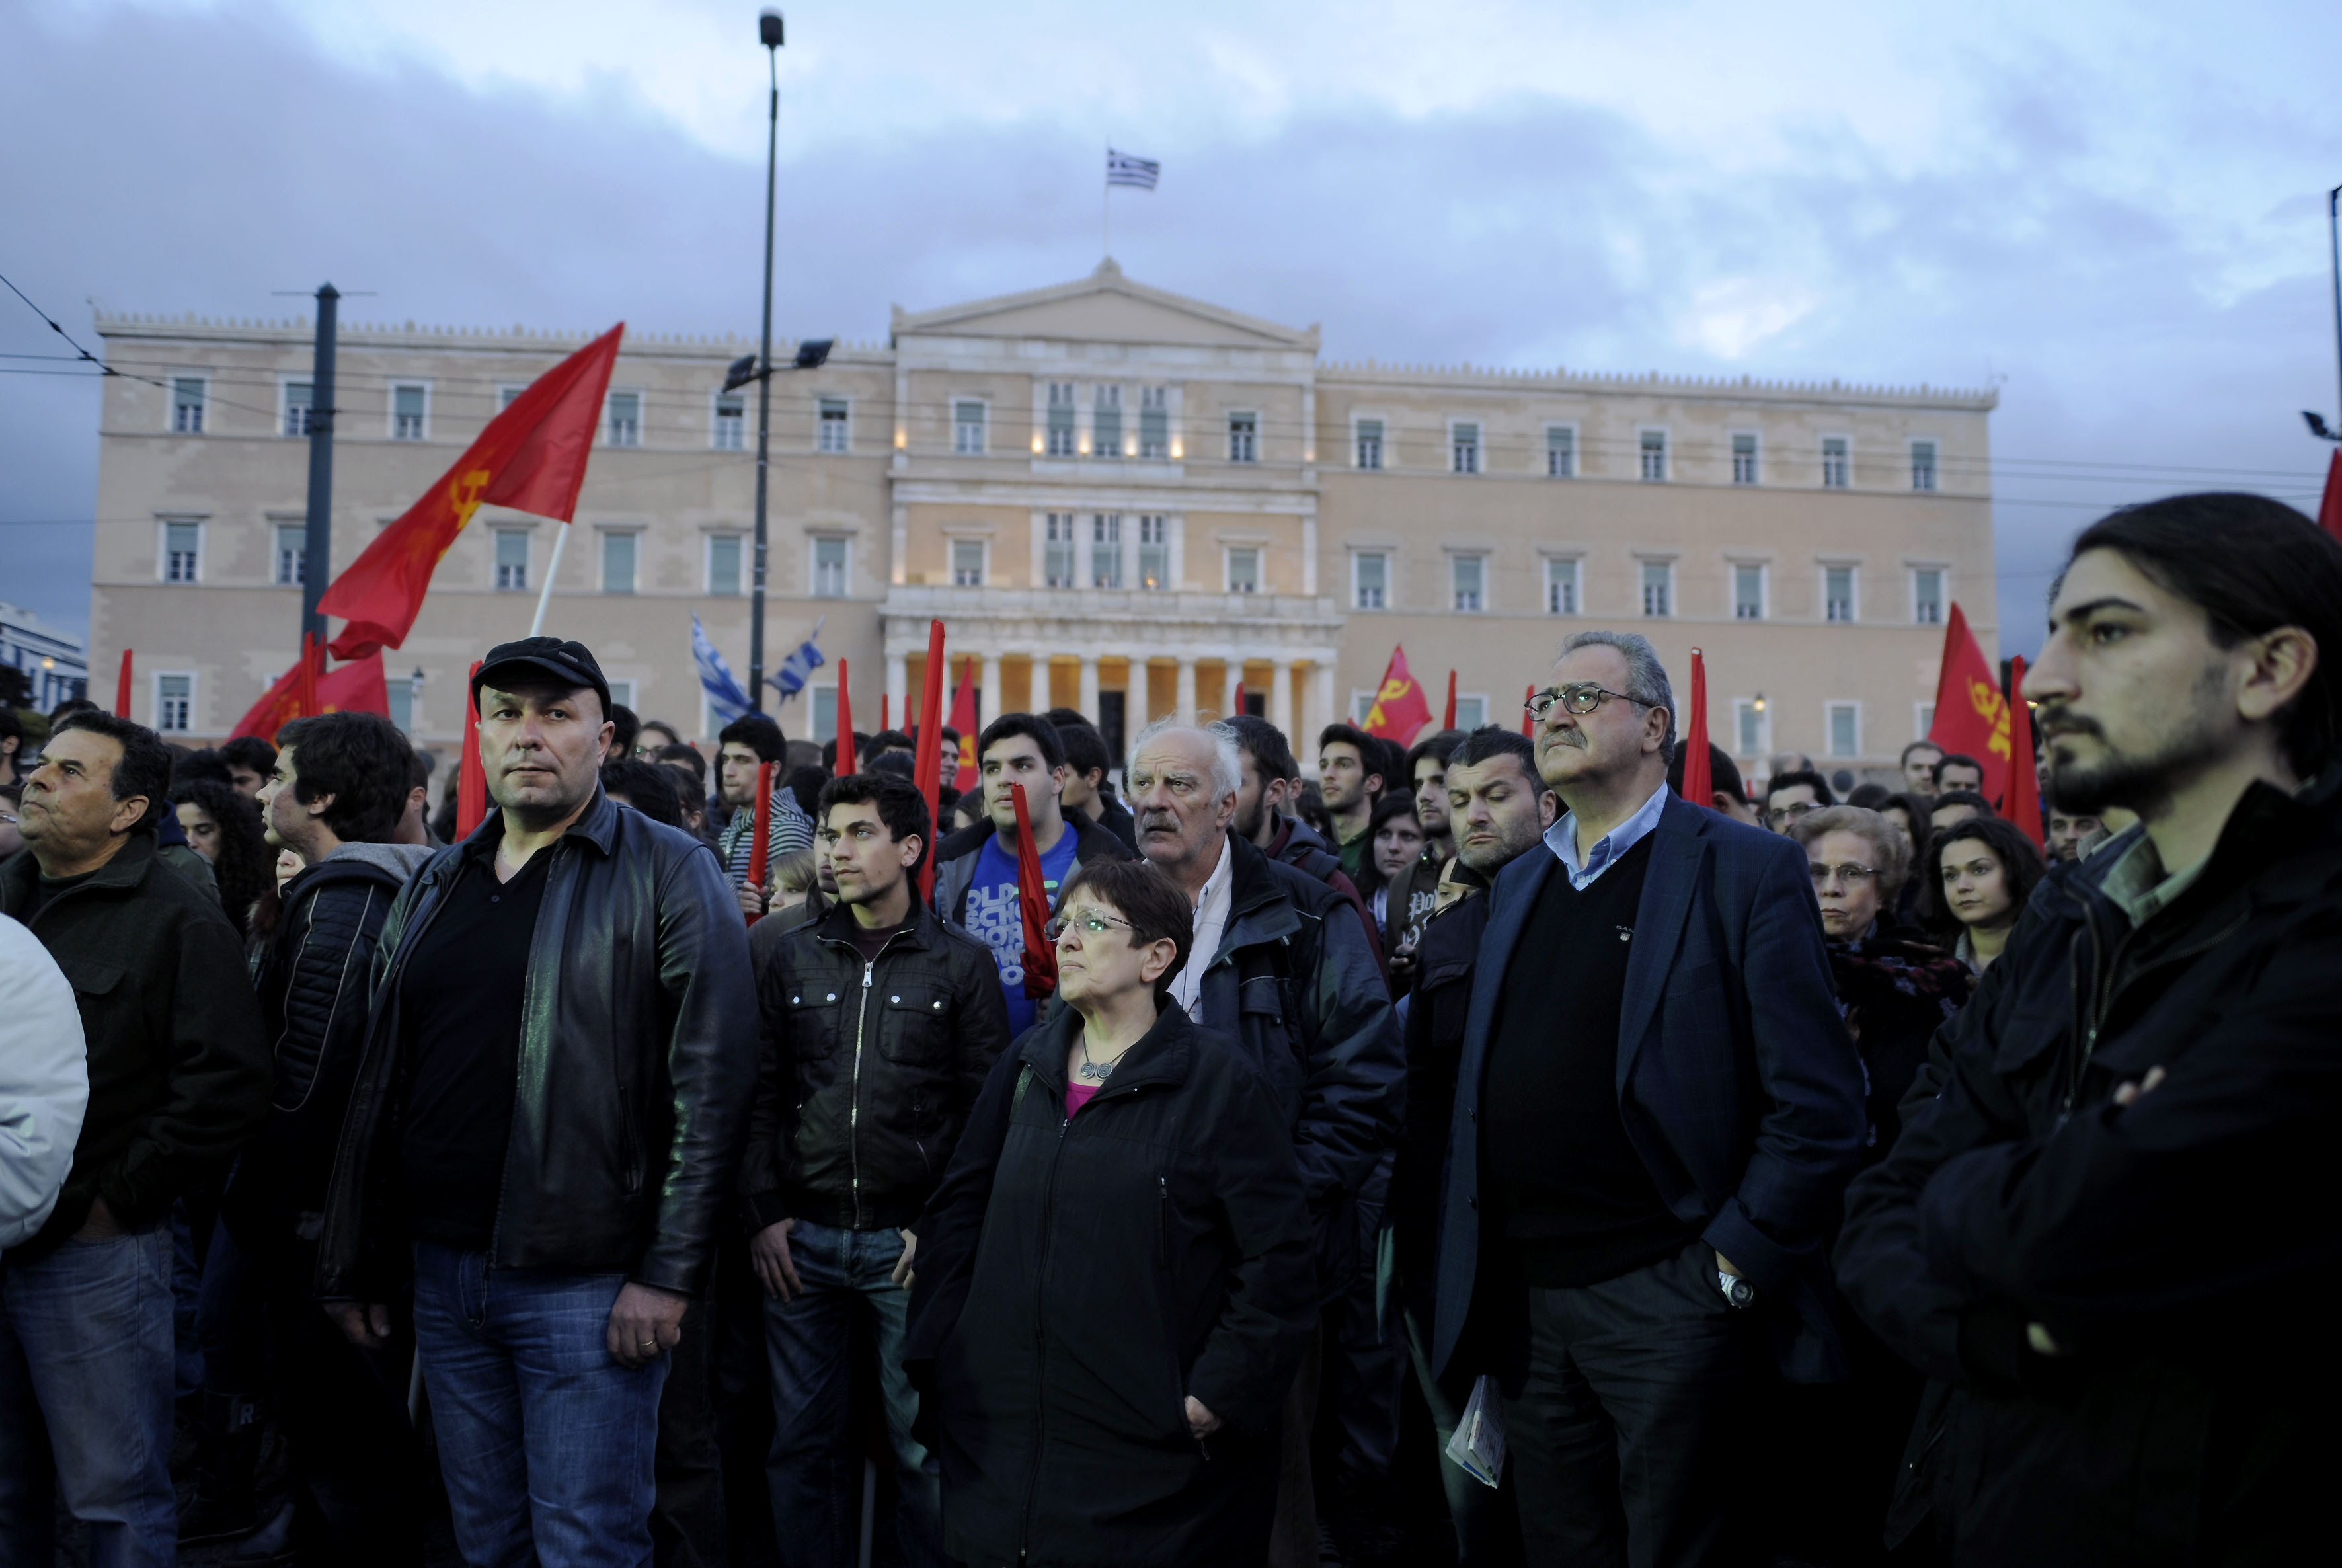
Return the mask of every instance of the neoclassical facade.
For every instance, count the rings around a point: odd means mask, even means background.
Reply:
[[[972,659],[981,711],[1071,704],[1124,737],[1152,715],[1229,713],[1237,696],[1292,733],[1306,761],[1325,722],[1361,712],[1398,645],[1436,706],[1453,668],[1461,722],[1517,722],[1519,699],[1570,631],[1603,624],[1647,632],[1680,680],[1692,646],[1707,656],[1712,736],[1746,761],[1795,748],[1855,771],[1882,766],[1927,724],[1944,616],[1957,598],[1992,651],[1988,392],[1329,363],[1314,327],[1296,329],[1137,284],[1109,261],[1074,284],[894,317],[884,344],[841,344],[823,367],[775,380],[767,668],[816,627],[827,664],[779,714],[794,734],[834,731],[839,660],[850,660],[856,726],[903,717],[921,689],[930,620],[944,621],[954,684]],[[98,326],[123,376],[107,382],[93,605],[93,667],[138,649],[134,712],[194,741],[221,735],[293,656],[297,633],[310,345],[305,325],[105,316]],[[742,342],[632,335],[621,355],[576,520],[561,549],[548,629],[588,640],[630,706],[706,734],[688,643],[693,614],[746,677],[756,401],[718,388]],[[587,335],[405,327],[343,331],[334,558],[343,564],[446,466],[501,402]],[[459,734],[464,668],[490,643],[525,632],[561,524],[484,508],[442,562],[415,633],[387,660],[395,718],[442,751]]]

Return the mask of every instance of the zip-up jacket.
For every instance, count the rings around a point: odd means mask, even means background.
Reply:
[[[1215,1565],[1258,1563],[1266,1551],[1277,1481],[1279,1411],[1317,1313],[1308,1217],[1281,1106],[1235,1041],[1196,1026],[1174,1006],[1123,1057],[1078,1115],[1066,1115],[1066,1062],[1084,1024],[1070,1009],[1028,1032],[989,1076],[947,1177],[924,1217],[904,1360],[926,1394],[921,1425],[936,1433],[947,1551],[974,1568],[1000,1564]],[[1187,1427],[1184,1401],[1192,1394],[1226,1424],[1199,1444]]]
[[[754,996],[744,921],[715,853],[696,838],[613,804],[597,790],[591,804],[554,845],[528,954],[514,1109],[489,1253],[490,1266],[626,1273],[633,1282],[688,1295],[700,1292],[737,1166],[756,1067]],[[438,852],[395,901],[379,938],[370,1021],[329,1189],[317,1266],[320,1296],[384,1301],[407,1276],[393,1187],[403,1115],[400,994],[407,956],[440,910],[472,844],[492,856],[504,820],[495,812],[462,844]]]
[[[910,921],[867,963],[856,944],[853,907],[840,904],[820,919],[788,931],[759,957],[755,975],[760,1023],[759,1064],[739,1185],[749,1221],[757,1229],[794,1217],[851,1230],[908,1226],[941,1180],[987,1073],[1009,1044],[997,964],[989,947],[914,903]]]
[[[1957,1562],[2011,1565],[2287,1561],[2330,1531],[2322,1506],[2338,1453],[2330,1324],[2342,1277],[2342,1212],[2331,1196],[2335,1128],[2342,1123],[2342,778],[2292,794],[2257,784],[2239,800],[2202,871],[2173,902],[2136,926],[2102,885],[2142,833],[2132,832],[2045,880],[1966,1011],[1938,1032],[1887,1157],[1852,1183],[1837,1259],[1841,1293],[1889,1345],[1937,1380],[1920,1408],[1889,1536],[1907,1534],[1932,1509]],[[2112,1095],[2157,1067],[2167,1077],[2127,1107]],[[2064,1354],[2041,1354],[2027,1325],[2039,1323]]]
[[[1265,852],[1271,860],[1296,868],[1339,894],[1355,908],[1366,935],[1369,949],[1377,969],[1388,980],[1387,949],[1376,924],[1371,908],[1326,839],[1296,817],[1281,816],[1279,831]]]

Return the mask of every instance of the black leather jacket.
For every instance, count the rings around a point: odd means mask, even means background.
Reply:
[[[583,815],[545,854],[553,857],[530,950],[515,1112],[489,1260],[494,1266],[624,1273],[637,1283],[689,1294],[700,1291],[737,1162],[755,1071],[754,1008],[746,928],[720,863],[702,842],[612,803],[599,793]],[[379,1300],[405,1276],[393,1190],[402,1109],[400,990],[405,956],[440,908],[462,865],[461,844],[438,853],[395,904],[381,934],[369,1030],[332,1177],[320,1247],[319,1294]],[[495,813],[466,841],[494,844],[504,829]]]
[[[756,986],[761,1024],[760,1064],[739,1183],[751,1222],[757,1229],[793,1217],[851,1230],[908,1226],[940,1181],[991,1066],[1009,1043],[997,963],[986,945],[914,903],[910,923],[867,964],[854,942],[854,911],[842,904],[819,920],[789,931],[756,964]]]

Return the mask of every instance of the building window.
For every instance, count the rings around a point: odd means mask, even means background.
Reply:
[[[1362,419],[1356,422],[1355,437],[1356,466],[1362,470],[1381,470],[1384,466],[1384,421]]]
[[[314,387],[311,382],[288,382],[284,384],[284,411],[283,434],[289,437],[305,437],[312,433],[314,426]]]
[[[156,676],[155,730],[164,733],[187,732],[191,727],[192,695],[195,678],[192,674],[164,674]]]
[[[736,596],[741,593],[744,537],[735,534],[715,534],[707,537],[707,592],[714,596]]]
[[[1478,554],[1456,554],[1450,557],[1451,570],[1452,608],[1460,613],[1478,613],[1486,607],[1485,594],[1486,556]]]
[[[1932,701],[1915,704],[1915,726],[1914,740],[1927,739],[1932,731],[1936,707]]]
[[[1228,458],[1231,463],[1253,463],[1257,461],[1258,416],[1252,413],[1233,413],[1228,415]]]
[[[608,444],[616,447],[636,447],[641,444],[643,395],[638,392],[613,392],[607,395]]]
[[[1852,758],[1859,756],[1859,704],[1851,702],[1827,704],[1827,753],[1832,758]]]
[[[977,400],[957,400],[954,405],[954,450],[956,454],[979,455],[986,452],[986,404]]]
[[[631,532],[612,532],[602,534],[602,591],[610,594],[633,594],[636,590],[638,535]]]
[[[425,439],[427,388],[420,384],[397,384],[392,387],[392,439],[398,441],[421,441]]]
[[[1731,436],[1731,480],[1734,484],[1753,485],[1759,482],[1757,436],[1752,434],[1736,434]]]
[[[836,738],[837,687],[833,684],[812,688],[812,731],[808,738],[818,745]]]
[[[1763,757],[1770,753],[1769,716],[1759,701],[1753,699],[1736,699],[1733,704],[1736,754],[1746,757]]]
[[[1581,563],[1576,557],[1566,558],[1547,558],[1545,564],[1546,614],[1560,615],[1575,615],[1578,614],[1581,601],[1580,578]]]
[[[975,587],[984,585],[985,544],[982,540],[955,539],[951,544],[953,585],[964,587]]]
[[[840,598],[847,596],[849,541],[842,536],[816,537],[813,543],[813,593],[816,597]]]
[[[1076,585],[1076,516],[1071,513],[1052,513],[1046,515],[1044,582],[1050,588],[1071,588]]]
[[[1546,474],[1551,478],[1570,478],[1576,475],[1576,429],[1569,426],[1549,426],[1546,430]]]
[[[301,585],[304,580],[304,565],[305,552],[305,526],[299,524],[279,524],[275,529],[275,582],[279,585]]]
[[[509,409],[526,389],[525,385],[508,385],[498,386],[498,413]]]
[[[1640,574],[1643,616],[1655,618],[1670,616],[1672,613],[1672,563],[1662,561],[1641,562]]]
[[[164,526],[163,580],[171,583],[193,583],[199,580],[201,525],[198,522],[166,522]]]
[[[1156,386],[1141,389],[1139,439],[1139,455],[1143,460],[1162,461],[1170,456],[1167,387]]]
[[[390,720],[400,732],[411,734],[414,727],[414,713],[416,692],[415,679],[410,675],[394,675],[385,678],[385,693],[388,704]]]
[[[714,404],[712,444],[716,449],[736,451],[745,449],[745,400],[740,394],[718,394]]]
[[[1848,486],[1850,464],[1847,440],[1842,437],[1825,437],[1822,443],[1822,483],[1824,487],[1844,488]]]
[[[1123,455],[1121,386],[1117,385],[1099,385],[1095,388],[1094,396],[1092,455],[1102,459],[1120,459]]]
[[[1735,564],[1733,567],[1734,598],[1733,613],[1736,620],[1760,620],[1764,618],[1765,594],[1765,569],[1760,564]]]
[[[1261,551],[1256,546],[1230,547],[1226,553],[1226,587],[1230,594],[1254,594],[1259,589]]]
[[[1091,583],[1093,587],[1103,589],[1120,589],[1124,582],[1121,519],[1119,514],[1101,514],[1093,515],[1091,547]]]
[[[818,401],[818,431],[817,448],[821,453],[844,454],[849,450],[850,408],[847,400],[823,398]]]
[[[632,711],[636,711],[636,683],[630,679],[611,679],[607,681],[610,690],[613,705],[625,707]]]
[[[1354,556],[1354,604],[1357,609],[1376,610],[1386,608],[1389,574],[1389,556],[1383,553],[1359,553]]]
[[[1159,591],[1167,587],[1170,581],[1170,555],[1168,517],[1163,514],[1142,514],[1139,519],[1139,541],[1137,586],[1151,591]]]
[[[1074,385],[1070,383],[1050,383],[1047,386],[1046,433],[1046,454],[1052,457],[1071,457],[1076,454],[1076,413],[1074,402]]]
[[[1486,722],[1486,699],[1485,695],[1459,695],[1456,704],[1456,728],[1466,733],[1483,726]]]
[[[1937,488],[1937,444],[1931,441],[1913,441],[1910,447],[1911,464],[1911,488],[1916,492],[1935,492]]]
[[[1481,464],[1480,426],[1476,423],[1456,423],[1450,426],[1452,472],[1461,474],[1478,474]]]
[[[1922,624],[1938,624],[1943,621],[1945,598],[1944,585],[1945,573],[1939,568],[1919,568],[1914,570],[1912,578],[1915,623]]]
[[[199,434],[204,433],[206,387],[203,378],[174,378],[171,430],[175,434]]]
[[[1646,430],[1639,434],[1640,479],[1646,482],[1665,482],[1667,477],[1667,438],[1665,431]]]
[[[1856,571],[1850,566],[1825,567],[1825,584],[1826,620],[1836,623],[1852,623],[1856,618]]]
[[[519,592],[527,590],[530,551],[530,534],[523,529],[499,529],[495,533],[495,586],[500,592]]]

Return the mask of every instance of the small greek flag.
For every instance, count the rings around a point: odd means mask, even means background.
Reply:
[[[1160,161],[1146,159],[1108,148],[1106,157],[1106,184],[1110,186],[1126,186],[1151,191],[1156,188],[1160,174]]]
[[[711,713],[719,724],[726,724],[746,713],[752,705],[727,663],[706,634],[697,615],[693,616],[692,648],[698,676]]]
[[[767,680],[778,692],[784,701],[803,690],[813,670],[826,662],[816,644],[826,621],[825,616],[816,623],[812,634],[797,649],[783,660],[777,670]]]

